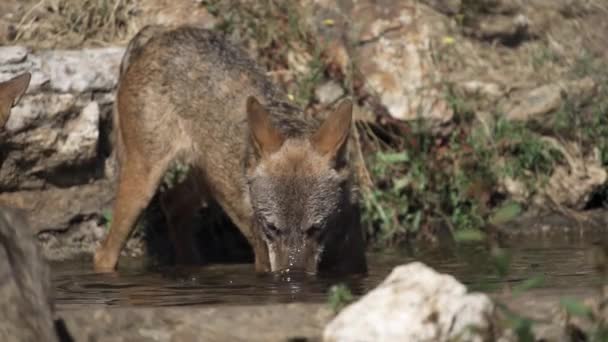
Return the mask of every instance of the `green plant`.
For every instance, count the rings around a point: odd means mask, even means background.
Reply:
[[[295,101],[302,106],[306,106],[311,103],[314,97],[314,93],[317,86],[324,77],[325,66],[322,62],[320,57],[322,49],[318,47],[316,47],[312,58],[308,65],[309,72],[302,75],[297,75],[296,86],[296,92]]]
[[[540,184],[551,174],[556,163],[561,159],[561,155],[545,142],[541,139],[539,135],[532,130],[524,123],[511,122],[503,118],[499,118],[494,129],[494,139],[500,155],[504,155],[508,157],[507,162],[500,171],[505,175],[520,179],[526,182],[529,188],[538,188],[535,184]]]
[[[112,220],[112,211],[110,210],[104,210],[102,214],[102,218],[103,218],[106,230],[109,230]]]
[[[328,298],[327,302],[330,307],[334,312],[338,312],[342,309],[347,305],[354,301],[354,297],[349,289],[346,285],[342,284],[338,284],[331,287],[329,290]]]
[[[190,171],[189,165],[183,164],[178,162],[174,162],[168,170],[163,177],[161,185],[161,191],[166,191],[164,190],[170,189],[184,181],[188,175]]]
[[[543,186],[561,156],[527,125],[508,121],[500,116],[494,125],[488,128],[478,123],[469,102],[449,91],[447,98],[455,113],[454,126],[448,136],[440,138],[434,136],[419,122],[404,125],[401,131],[405,138],[389,143],[387,147],[380,148],[368,158],[367,163],[377,186],[364,197],[364,219],[372,236],[382,244],[399,242],[420,232],[431,233],[439,223],[446,225],[452,232],[455,239],[459,241],[481,240],[484,236],[482,230],[488,223],[499,224],[514,218],[524,209],[521,204],[498,198],[497,187],[500,179],[507,176],[522,181],[533,192]]]

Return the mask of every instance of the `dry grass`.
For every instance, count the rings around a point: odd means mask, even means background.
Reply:
[[[16,34],[15,41],[39,48],[73,48],[87,46],[103,45],[109,42],[119,42],[129,39],[138,28],[137,21],[134,20],[137,13],[137,5],[135,0],[42,0],[33,6],[25,10],[16,26]]]

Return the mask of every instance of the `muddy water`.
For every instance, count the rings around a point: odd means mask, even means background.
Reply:
[[[95,274],[91,272],[89,263],[66,263],[53,265],[58,309],[72,309],[94,305],[107,306],[156,306],[230,304],[258,304],[296,302],[326,302],[329,286],[338,283],[346,283],[355,294],[359,295],[373,288],[397,265],[416,260],[422,261],[440,271],[451,274],[464,283],[474,288],[490,292],[520,283],[526,279],[541,275],[544,281],[539,288],[559,296],[574,291],[593,289],[600,281],[589,262],[589,241],[580,240],[574,241],[536,241],[520,242],[507,246],[511,257],[511,272],[506,280],[500,281],[489,262],[489,256],[482,246],[471,245],[439,251],[419,251],[403,248],[398,251],[369,254],[369,275],[343,278],[292,276],[264,276],[256,275],[251,264],[214,265],[192,268],[161,268],[150,270],[123,270],[116,274]]]

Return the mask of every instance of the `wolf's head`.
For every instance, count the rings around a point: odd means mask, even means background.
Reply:
[[[261,235],[268,248],[271,271],[299,269],[315,274],[322,257],[324,248],[337,240],[346,238],[346,216],[350,215],[351,207],[350,170],[347,164],[347,146],[352,120],[352,104],[348,99],[341,102],[335,110],[327,115],[325,121],[312,133],[294,137],[286,137],[271,123],[269,111],[251,96],[247,102],[247,112],[252,148],[256,156],[256,162],[247,169],[249,193],[254,213],[254,231]]]

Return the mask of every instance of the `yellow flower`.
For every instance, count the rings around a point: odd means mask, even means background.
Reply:
[[[329,26],[333,26],[335,23],[336,22],[332,19],[325,19],[323,22],[324,25]]]
[[[449,36],[445,36],[444,38],[443,36],[442,43],[445,45],[450,45],[455,43],[455,39],[453,37]]]

